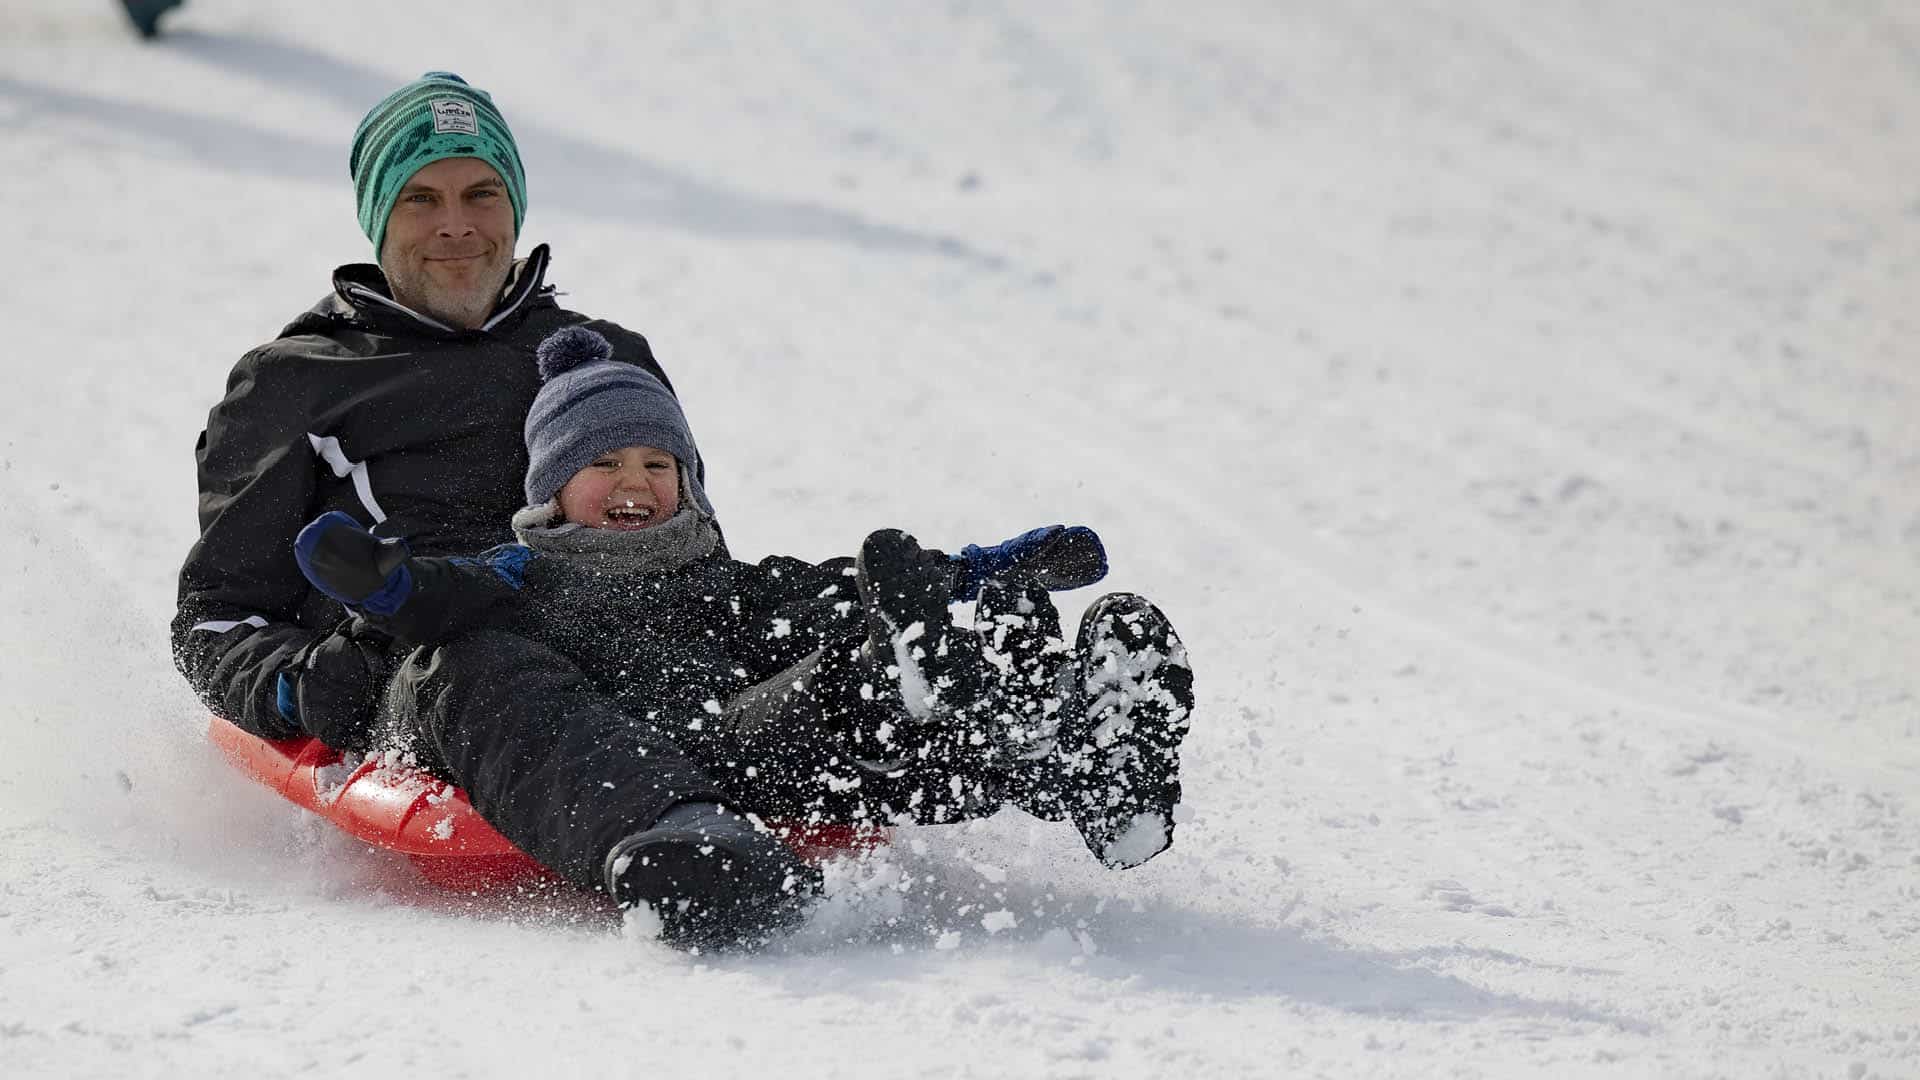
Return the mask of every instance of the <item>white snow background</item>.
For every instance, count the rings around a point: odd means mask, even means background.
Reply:
[[[8,0],[0,10],[0,443],[0,1076],[1276,1077],[1280,1076],[1920,1077],[1920,372],[1913,361],[1920,235],[1920,9],[1902,0],[1440,0],[792,4],[190,1],[156,45],[136,42],[111,0]],[[569,897],[452,897],[284,804],[218,760],[165,651],[176,569],[194,535],[192,444],[232,362],[322,295],[333,265],[366,259],[346,172],[352,127],[386,90],[438,67],[492,91],[522,140],[532,199],[521,245],[549,241],[567,303],[648,334],[688,404],[736,552],[829,557],[888,524],[949,548],[1060,520],[1096,526],[1114,560],[1108,584],[1157,598],[1189,643],[1200,695],[1176,848],[1135,872],[1103,873],[1069,830],[1009,812],[974,826],[906,830],[879,864],[844,870],[836,898],[787,946],[745,959],[675,955]]]

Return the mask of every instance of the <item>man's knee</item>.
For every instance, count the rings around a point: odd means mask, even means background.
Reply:
[[[576,665],[532,640],[500,630],[488,629],[470,632],[435,646],[420,646],[403,658],[389,687],[388,704],[391,714],[418,729],[437,732],[452,718],[471,714],[512,711],[516,705],[585,682]]]
[[[559,738],[567,726],[589,727],[601,713],[612,713],[574,663],[537,642],[506,631],[483,628],[434,646],[418,648],[405,657],[389,686],[388,709],[400,729],[414,733],[439,760],[449,765],[475,762],[510,744],[524,751]]]

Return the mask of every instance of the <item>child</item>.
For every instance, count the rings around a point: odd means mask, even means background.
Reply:
[[[747,818],[840,822],[942,822],[987,815],[1009,802],[1048,820],[1072,819],[1091,850],[1111,868],[1135,866],[1169,846],[1178,794],[1177,753],[1194,699],[1183,647],[1158,608],[1129,593],[1105,596],[1090,608],[1070,649],[1047,590],[1088,585],[1105,575],[1105,555],[1091,530],[1055,526],[949,557],[894,529],[869,534],[856,557],[816,564],[777,555],[753,565],[728,558],[710,505],[690,465],[698,455],[677,401],[644,370],[611,361],[606,339],[583,327],[553,334],[539,349],[544,383],[527,419],[527,506],[512,519],[518,541],[473,560],[415,558],[336,511],[303,530],[295,554],[313,585],[358,612],[362,622],[416,648],[390,683],[386,713],[400,740],[468,792],[479,812],[532,856],[583,885],[608,890],[622,905],[652,904],[671,943],[710,947],[756,942],[799,919],[821,877]],[[507,634],[533,640],[554,653],[553,720],[536,731],[452,730],[447,696],[471,680],[446,678],[433,645],[460,635]],[[955,627],[948,605],[978,597],[972,627]],[[578,676],[619,713],[594,712],[578,689]]]

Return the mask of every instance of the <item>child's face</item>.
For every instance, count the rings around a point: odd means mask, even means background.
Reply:
[[[565,520],[591,528],[635,530],[653,527],[671,518],[679,507],[679,467],[673,454],[648,446],[631,446],[603,454],[568,480],[557,497]]]

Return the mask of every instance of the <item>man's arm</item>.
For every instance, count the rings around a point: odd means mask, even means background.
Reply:
[[[290,554],[293,536],[308,518],[315,495],[315,457],[307,436],[303,396],[286,384],[266,350],[255,350],[234,367],[225,397],[211,412],[196,450],[201,534],[183,565],[171,640],[176,665],[202,700],[216,712],[250,732],[274,739],[301,734],[292,704],[281,691],[279,675],[293,667],[300,652],[322,636],[293,622],[309,590]]]

